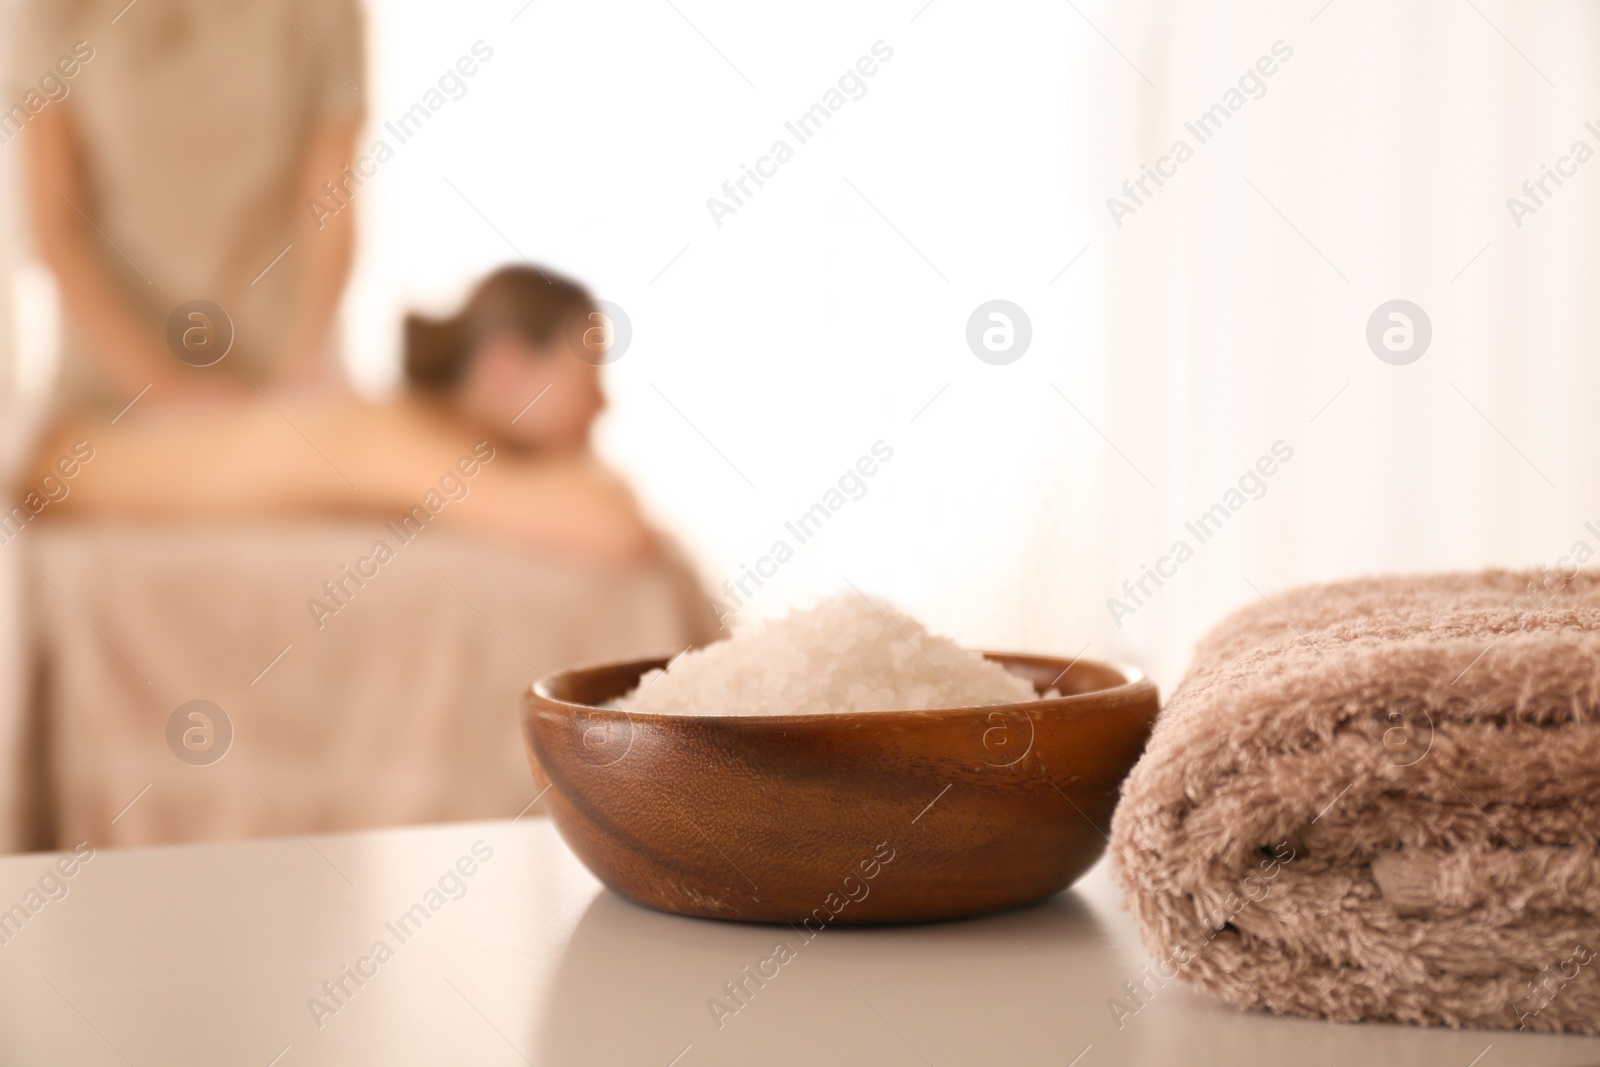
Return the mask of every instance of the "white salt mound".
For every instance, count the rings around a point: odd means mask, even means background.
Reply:
[[[887,605],[875,605],[853,592],[735,634],[732,638],[680,655],[663,670],[647,672],[636,689],[616,702],[625,711],[670,714],[788,714],[949,708],[1039,699],[1029,681],[941,636],[931,634],[917,621]]]

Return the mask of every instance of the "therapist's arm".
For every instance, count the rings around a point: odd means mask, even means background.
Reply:
[[[39,253],[57,281],[67,313],[93,350],[109,379],[130,398],[152,385],[152,398],[170,397],[183,387],[177,380],[175,357],[167,351],[162,337],[126,294],[123,281],[108,268],[108,262],[122,255],[79,211],[88,204],[86,171],[69,104],[56,104],[35,115],[25,133],[25,193],[32,215]]]
[[[297,280],[285,350],[282,354],[278,379],[292,385],[335,383],[339,380],[338,370],[327,362],[329,334],[351,269],[354,246],[354,198],[346,181],[346,167],[354,168],[354,148],[358,125],[353,119],[322,123],[309,139],[296,190],[292,256],[297,257]],[[341,209],[326,188],[324,183],[331,181],[346,205]],[[335,211],[331,214],[311,208],[313,200]]]

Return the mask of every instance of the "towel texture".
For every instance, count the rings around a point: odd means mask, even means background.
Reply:
[[[1239,611],[1209,634],[1157,723],[1146,753],[1128,779],[1113,822],[1113,861],[1161,978],[1193,984],[1238,1005],[1327,1018],[1600,1033],[1600,575],[1495,571],[1486,573],[1371,579],[1296,590]]]

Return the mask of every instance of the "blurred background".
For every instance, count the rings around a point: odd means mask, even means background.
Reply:
[[[349,79],[365,114],[354,151],[363,155],[464,56],[492,54],[354,193],[354,264],[333,329],[342,366],[357,396],[379,403],[400,392],[403,315],[450,312],[496,266],[531,261],[579,280],[625,315],[630,339],[610,352],[596,448],[679,544],[707,593],[747,621],[856,586],[970,645],[1132,661],[1171,691],[1198,637],[1229,610],[1294,584],[1379,572],[1550,564],[1600,540],[1591,407],[1600,164],[1593,5],[1442,0],[1397,6],[1362,0],[1188,6],[1161,2],[826,4],[788,11],[672,0],[604,8],[511,1],[449,7],[397,1],[365,7],[363,71]],[[0,145],[0,379],[14,471],[50,408],[64,313],[58,285],[31,238],[22,178],[31,128]],[[122,535],[31,563],[14,542],[0,547],[12,758],[55,767],[56,784],[93,773],[37,747],[39,661],[73,662],[67,643],[94,645],[120,607],[75,608],[42,637],[29,598],[41,566],[81,576],[130,544]],[[309,568],[272,595],[240,576],[237,596],[282,600],[286,630],[241,652],[236,692],[209,696],[245,722],[331,698],[287,659],[271,683],[243,683],[304,625],[302,599],[348,552],[303,547]],[[894,456],[803,546],[785,531],[880,441]],[[435,583],[464,626],[526,632],[501,669],[526,684],[537,634],[562,623],[466,608]],[[300,795],[306,784],[249,747],[237,722],[239,794]],[[204,688],[175,666],[170,678],[124,679],[156,717]],[[176,814],[131,839],[270,831],[275,815],[186,832]],[[747,595],[724,592],[781,539],[799,551]],[[988,301],[1008,301],[1009,350],[980,352]],[[97,811],[113,812],[154,773],[122,765]],[[337,655],[394,663],[395,645],[353,632]],[[139,0],[95,31],[109,41],[170,2]],[[803,143],[789,127],[821,101],[831,114]],[[343,825],[313,803],[283,816],[297,824]],[[429,815],[375,806],[355,823]],[[759,186],[724,189],[757,165],[772,171]],[[20,798],[19,834],[43,832]],[[270,537],[237,560],[273,560]],[[159,565],[140,598],[166,589]],[[139,541],[138,560],[171,550]],[[868,56],[875,72],[842,82]],[[225,559],[209,580],[230,589]],[[781,139],[792,155],[763,165]],[[578,590],[573,613],[598,603]]]

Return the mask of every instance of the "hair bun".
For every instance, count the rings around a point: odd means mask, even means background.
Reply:
[[[596,306],[586,289],[570,280],[529,265],[502,266],[479,283],[460,311],[446,318],[432,318],[412,313],[404,318],[404,372],[410,384],[422,390],[439,391],[452,389],[463,379],[476,347],[491,335],[503,331],[513,331],[538,347],[560,346],[573,317],[586,317]]]
[[[459,315],[451,318],[435,319],[413,313],[407,315],[404,321],[404,371],[408,380],[418,387],[429,389],[449,388],[458,380],[465,361],[463,330]]]

